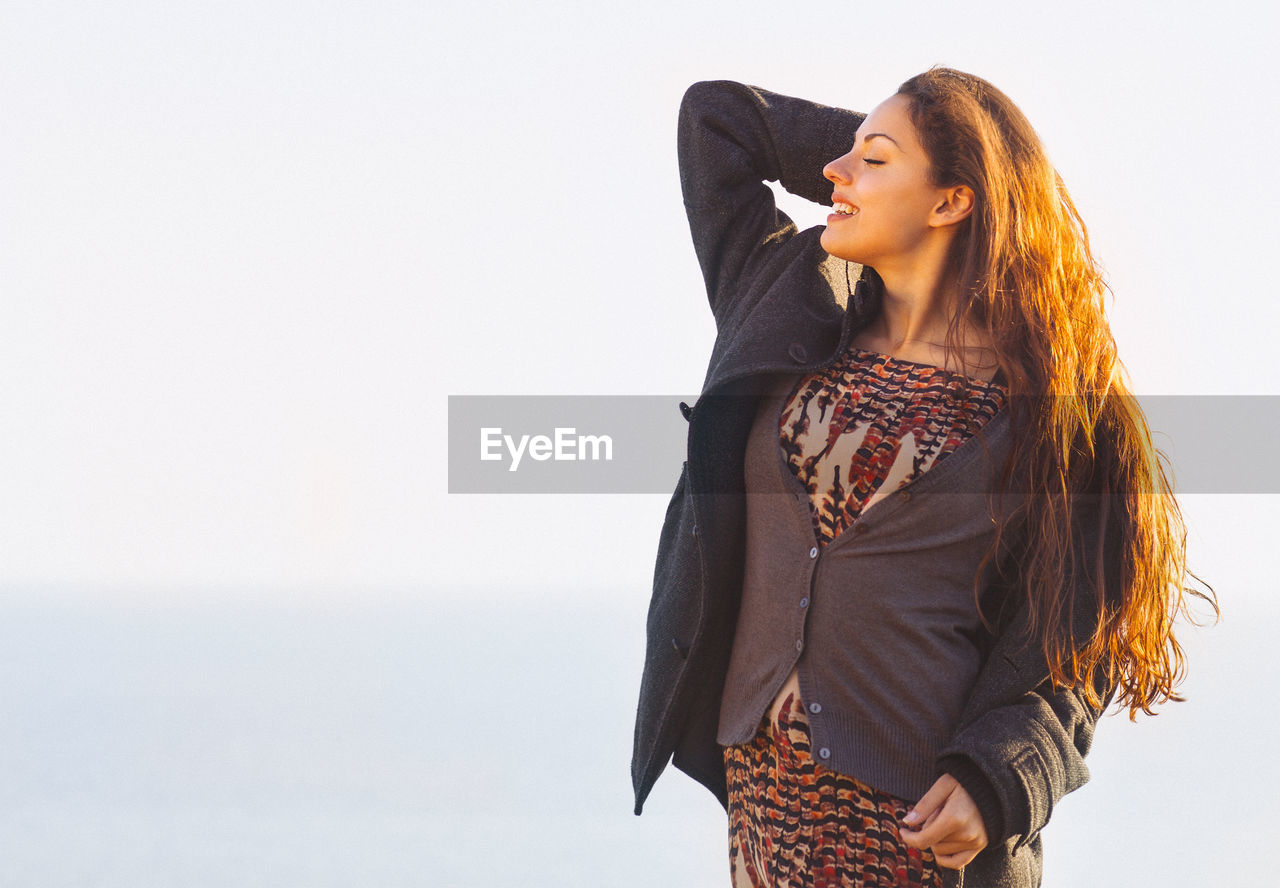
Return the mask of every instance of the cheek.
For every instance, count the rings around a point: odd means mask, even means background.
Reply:
[[[925,189],[920,188],[914,183],[899,183],[896,187],[887,190],[878,196],[877,207],[883,210],[882,217],[900,227],[911,229],[926,226],[927,217],[933,206],[933,195]]]
[[[897,220],[909,215],[914,204],[913,198],[918,197],[911,188],[899,181],[887,178],[881,178],[877,181],[869,184],[860,194],[863,199],[865,208],[869,208],[875,217],[882,220]]]

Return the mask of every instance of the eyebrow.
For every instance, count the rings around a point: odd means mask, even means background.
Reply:
[[[902,146],[898,143],[890,136],[884,133],[871,133],[864,137],[864,144],[874,138],[878,137],[887,139],[895,144],[901,151]]]

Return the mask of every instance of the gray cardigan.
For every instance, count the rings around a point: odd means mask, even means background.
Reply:
[[[937,779],[936,759],[950,739],[981,665],[981,653],[990,640],[974,597],[974,580],[996,531],[990,508],[1010,516],[1023,500],[1017,496],[992,497],[1010,444],[1008,408],[1002,409],[951,454],[868,509],[824,548],[816,545],[809,492],[787,465],[779,439],[779,416],[794,379],[780,375],[777,391],[763,398],[748,440],[745,472],[747,511],[744,575],[740,608],[722,701],[717,741],[724,745],[748,743],[794,666],[811,727],[813,752],[822,765],[914,803]],[[989,588],[996,565],[988,564],[982,588]]]
[[[818,243],[821,228],[801,232],[777,209],[766,179],[814,202],[830,205],[831,185],[820,176],[823,164],[846,151],[863,116],[735,83],[709,82],[692,85],[681,105],[678,132],[681,181],[690,227],[718,332],[701,394],[693,408],[680,404],[688,426],[688,455],[666,511],[656,559],[631,766],[636,814],[669,760],[726,802],[725,777],[716,728],[742,588],[745,532],[744,453],[757,402],[776,373],[810,372],[831,364],[879,309],[879,277],[828,255]],[[980,888],[1030,888],[1040,884],[1040,834],[1055,803],[1089,778],[1084,761],[1099,711],[1087,705],[1080,691],[1050,686],[1044,655],[1028,635],[1025,609],[1010,607],[1000,615],[995,636],[947,746],[938,754],[937,771],[952,773],[972,795],[983,813],[991,844],[960,873],[944,869],[948,883]],[[1104,511],[1080,502],[1075,510],[1081,562],[1076,638],[1090,631],[1093,608],[1083,576],[1101,553],[1110,588],[1115,588],[1118,549],[1111,533],[1099,544]]]

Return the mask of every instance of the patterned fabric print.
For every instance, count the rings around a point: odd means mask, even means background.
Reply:
[[[832,366],[802,379],[783,408],[779,421],[781,446],[788,466],[809,491],[815,535],[823,547],[854,523],[860,513],[930,468],[935,462],[956,449],[999,410],[1008,394],[1002,385],[964,376],[939,367],[912,362],[852,347]]]
[[[932,853],[909,848],[900,841],[899,826],[910,806],[907,802],[871,788],[855,779],[823,768],[810,756],[810,727],[796,697],[788,695],[774,723],[766,716],[751,744],[726,747],[724,755],[728,788],[731,873],[733,888],[941,888],[941,875]]]

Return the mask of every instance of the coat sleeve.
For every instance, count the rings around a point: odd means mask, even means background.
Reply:
[[[1013,703],[992,710],[956,736],[940,758],[940,767],[954,776],[975,801],[983,817],[991,847],[1017,836],[1014,851],[1031,840],[1048,822],[1054,806],[1062,797],[1085,784],[1090,777],[1085,761],[1100,711],[1089,705],[1077,689],[1054,688],[1047,682]]]
[[[813,202],[831,205],[831,186],[821,173],[826,163],[848,151],[864,115],[728,81],[706,81],[693,84],[684,95],[678,121],[678,150],[682,193],[696,251],[718,329],[730,308],[739,280],[773,248],[797,233],[793,221],[777,208],[767,181],[777,181],[788,191]]]
[[[1009,694],[969,718],[938,757],[939,770],[950,774],[971,794],[983,817],[991,847],[1016,838],[1012,852],[1031,841],[1046,824],[1057,801],[1089,780],[1085,758],[1089,751],[1096,723],[1115,691],[1115,685],[1098,671],[1095,688],[1103,702],[1101,709],[1090,705],[1082,688],[1056,687],[1045,677],[1030,691]],[[1108,595],[1115,595],[1123,578],[1118,519],[1107,517],[1108,501],[1096,495],[1083,495],[1079,504],[1080,526],[1076,549],[1074,638],[1083,639],[1091,632],[1097,618],[1092,576],[1103,573]],[[995,648],[985,670],[1002,670],[1005,674],[1047,676],[1048,669],[1036,638],[1026,642],[1025,613],[1020,613]],[[1021,656],[1010,656],[1011,651],[1022,651]]]

